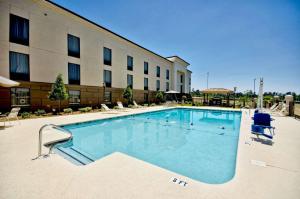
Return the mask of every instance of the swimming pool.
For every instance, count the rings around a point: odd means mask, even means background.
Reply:
[[[234,111],[221,111],[183,108],[176,108],[166,110],[119,117],[63,126],[63,128],[70,130],[73,135],[73,139],[67,142],[56,145],[56,151],[76,164],[87,164],[111,154],[114,152],[120,152],[188,177],[203,182],[213,184],[218,184],[226,182],[233,178],[235,171],[236,159],[241,117],[241,113]]]

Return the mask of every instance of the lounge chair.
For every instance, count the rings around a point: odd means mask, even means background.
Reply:
[[[119,110],[125,111],[129,108],[124,108],[123,104],[121,103],[123,102],[118,101],[117,104]]]
[[[20,109],[19,107],[15,107],[14,109],[13,107],[8,115],[7,115],[4,114],[0,116],[6,119],[4,121],[4,127],[6,123],[7,122],[11,122],[12,119],[16,119],[19,123],[20,125],[20,122],[18,118],[18,114],[20,110]]]
[[[271,126],[271,121],[273,120],[270,115],[271,114],[265,113],[255,113],[253,118],[254,122],[251,127],[251,133],[256,135],[259,138],[260,135],[266,137],[270,139],[273,139],[274,134],[275,135],[274,131],[275,127]],[[265,133],[265,129],[267,129],[269,130],[269,134],[267,134]]]
[[[272,111],[276,109],[278,105],[278,103],[275,103],[274,105],[270,107],[271,112]]]
[[[107,106],[106,104],[101,104],[101,108],[105,110],[106,111],[110,111],[112,110],[108,107]]]
[[[133,104],[134,108],[141,108],[142,106],[137,104],[135,100],[134,99]]]

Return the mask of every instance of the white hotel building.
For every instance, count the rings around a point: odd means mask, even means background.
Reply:
[[[177,56],[163,57],[77,14],[50,1],[44,0],[0,0],[0,75],[22,83],[17,88],[0,88],[0,110],[9,109],[14,106],[28,107],[33,109],[53,107],[57,104],[48,99],[48,94],[58,74],[62,74],[71,99],[63,101],[63,106],[98,106],[102,103],[114,103],[119,100],[123,100],[122,95],[124,88],[131,84],[133,91],[134,99],[138,102],[153,101],[155,92],[160,91],[176,90],[181,93],[189,93],[191,88],[191,71],[187,68],[189,63]]]

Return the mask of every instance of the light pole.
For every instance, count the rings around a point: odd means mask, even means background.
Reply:
[[[256,78],[254,78],[254,88],[253,93],[255,97],[255,90]]]

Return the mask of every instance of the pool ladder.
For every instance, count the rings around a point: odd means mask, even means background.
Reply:
[[[65,132],[71,135],[70,139],[72,138],[72,134],[71,131],[68,130],[53,124],[46,124],[42,126],[39,131],[39,139],[38,154],[37,158],[39,158],[41,156],[42,150],[42,138],[43,130],[47,127],[51,127],[58,130]],[[51,147],[50,150],[51,152]]]

